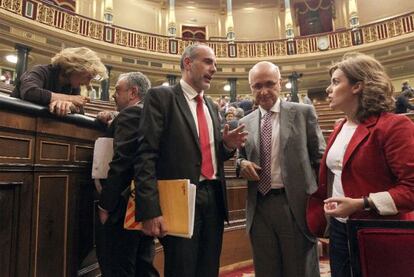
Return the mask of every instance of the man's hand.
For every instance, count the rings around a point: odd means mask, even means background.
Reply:
[[[160,216],[147,220],[142,221],[143,225],[142,231],[149,236],[159,237],[163,237],[167,234],[167,229],[162,216]]]
[[[98,206],[98,213],[100,221],[103,224],[105,224],[109,217],[109,212],[104,209]]]
[[[75,106],[72,102],[68,101],[61,100],[57,100],[52,102],[49,104],[49,111],[52,113],[57,115],[58,116],[65,116],[68,114],[72,112],[75,112],[73,113],[79,112],[79,108]]]
[[[229,125],[225,124],[223,132],[223,140],[226,147],[230,149],[234,149],[236,148],[243,147],[247,138],[248,133],[247,131],[243,131],[245,126],[246,125],[242,124],[236,128],[231,131],[229,131]]]
[[[110,124],[114,118],[114,112],[106,111],[102,111],[98,113],[96,118],[100,121],[105,124],[110,125]]]
[[[240,164],[240,174],[241,176],[249,181],[259,181],[260,178],[257,172],[261,170],[261,167],[254,163],[250,161],[246,160],[242,160]]]
[[[363,199],[357,199],[346,197],[332,197],[325,200],[324,210],[327,215],[335,217],[339,217],[344,218],[349,216],[358,211],[363,210]]]

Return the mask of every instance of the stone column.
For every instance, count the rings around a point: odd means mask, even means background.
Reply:
[[[291,13],[290,2],[289,0],[285,0],[285,30],[286,38],[288,39],[287,44],[287,54],[290,55],[296,54],[296,50],[294,38],[293,22]]]
[[[237,83],[237,78],[230,78],[229,77],[228,82],[230,86],[230,92],[229,90],[230,98],[230,102],[235,102],[237,98],[237,93],[236,89]]]
[[[303,75],[302,73],[298,73],[295,71],[289,76],[288,77],[291,83],[291,102],[299,102],[298,93],[299,89],[298,88],[298,79]]]
[[[100,99],[104,101],[109,101],[109,95],[110,79],[112,67],[113,66],[105,65],[107,69],[108,77],[108,78],[102,81],[101,84],[101,92]]]
[[[363,43],[361,30],[359,28],[359,20],[357,8],[357,0],[349,0],[349,18],[350,26],[352,29],[352,39],[353,45],[358,45]]]
[[[232,13],[232,0],[227,0],[227,9],[226,28],[226,36],[228,41],[232,43],[234,43],[235,38],[234,25]]]
[[[168,36],[175,38],[177,34],[176,24],[175,11],[175,0],[169,0],[169,13],[168,30]]]
[[[168,81],[169,86],[173,86],[177,84],[177,76],[173,75],[168,75],[166,76]]]
[[[113,0],[105,0],[104,9],[104,22],[109,25],[112,25],[113,23]]]
[[[15,75],[14,84],[17,84],[20,80],[21,75],[27,70],[29,53],[31,50],[31,48],[27,46],[21,44],[17,44],[16,43],[15,48],[17,51],[17,62],[15,68],[16,73]]]

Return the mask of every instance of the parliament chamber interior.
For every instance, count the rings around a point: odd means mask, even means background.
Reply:
[[[365,0],[174,0],[0,0],[0,277],[38,277],[101,276],[95,250],[98,194],[91,176],[95,140],[105,135],[105,127],[97,122],[96,117],[100,111],[116,111],[114,99],[115,85],[120,74],[133,71],[143,72],[149,79],[153,87],[176,85],[181,78],[180,57],[186,47],[196,43],[208,44],[217,58],[217,70],[206,95],[221,106],[253,100],[247,74],[251,67],[259,61],[269,61],[279,66],[282,80],[280,98],[286,101],[303,102],[306,95],[310,99],[316,111],[318,123],[326,141],[332,132],[337,121],[345,117],[345,113],[330,109],[326,89],[330,84],[329,68],[349,52],[365,53],[381,62],[394,85],[394,98],[398,98],[403,83],[414,84],[414,6],[411,1]],[[52,56],[67,47],[88,47],[97,53],[108,72],[108,79],[101,81],[93,78],[90,89],[82,85],[80,94],[91,99],[84,107],[84,114],[71,114],[61,117],[52,114],[47,107],[10,96],[16,83],[25,71],[38,64],[49,64]],[[234,157],[224,163],[229,215],[229,221],[225,223],[220,264],[220,276],[255,276],[252,268],[253,260],[249,237],[246,233],[246,208],[247,182],[236,174],[236,161]],[[329,238],[318,238],[318,252],[321,262],[329,260]],[[163,277],[164,259],[162,245],[156,240],[155,266]],[[321,276],[331,276],[326,262],[321,268]],[[408,111],[405,115],[414,121],[414,113]]]

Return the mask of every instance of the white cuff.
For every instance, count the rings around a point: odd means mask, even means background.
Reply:
[[[384,192],[372,193],[369,194],[370,199],[371,199],[380,215],[396,215],[398,212],[394,201],[389,192],[385,191]]]

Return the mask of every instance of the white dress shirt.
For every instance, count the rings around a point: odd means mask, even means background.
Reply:
[[[181,78],[180,84],[190,109],[196,125],[197,132],[198,136],[199,134],[197,115],[197,102],[196,98],[198,94],[191,86],[182,79]],[[208,127],[210,145],[213,165],[214,173],[214,179],[216,179],[217,173],[217,164],[214,140],[214,131],[212,119],[208,109],[203,98],[204,107],[204,111]],[[205,180],[204,176],[200,175],[200,181]],[[204,92],[203,90],[200,94],[201,97],[203,97]]]
[[[334,142],[329,150],[326,161],[327,166],[334,175],[332,197],[345,197],[341,176],[342,176],[343,166],[343,159],[347,148],[349,143],[353,136],[358,126],[357,124],[348,121],[344,123],[342,128],[336,137]],[[382,192],[370,193],[369,196],[373,202],[380,215],[394,215],[398,213],[398,211],[392,198],[390,194],[386,191]],[[335,218],[339,221],[345,223],[348,218]]]
[[[283,188],[284,186],[282,179],[280,161],[280,102],[281,102],[279,97],[276,102],[269,111],[273,112],[271,119],[272,123],[272,138],[271,161],[271,188],[274,189]],[[268,111],[259,106],[261,117],[261,127],[263,123],[263,118]]]

